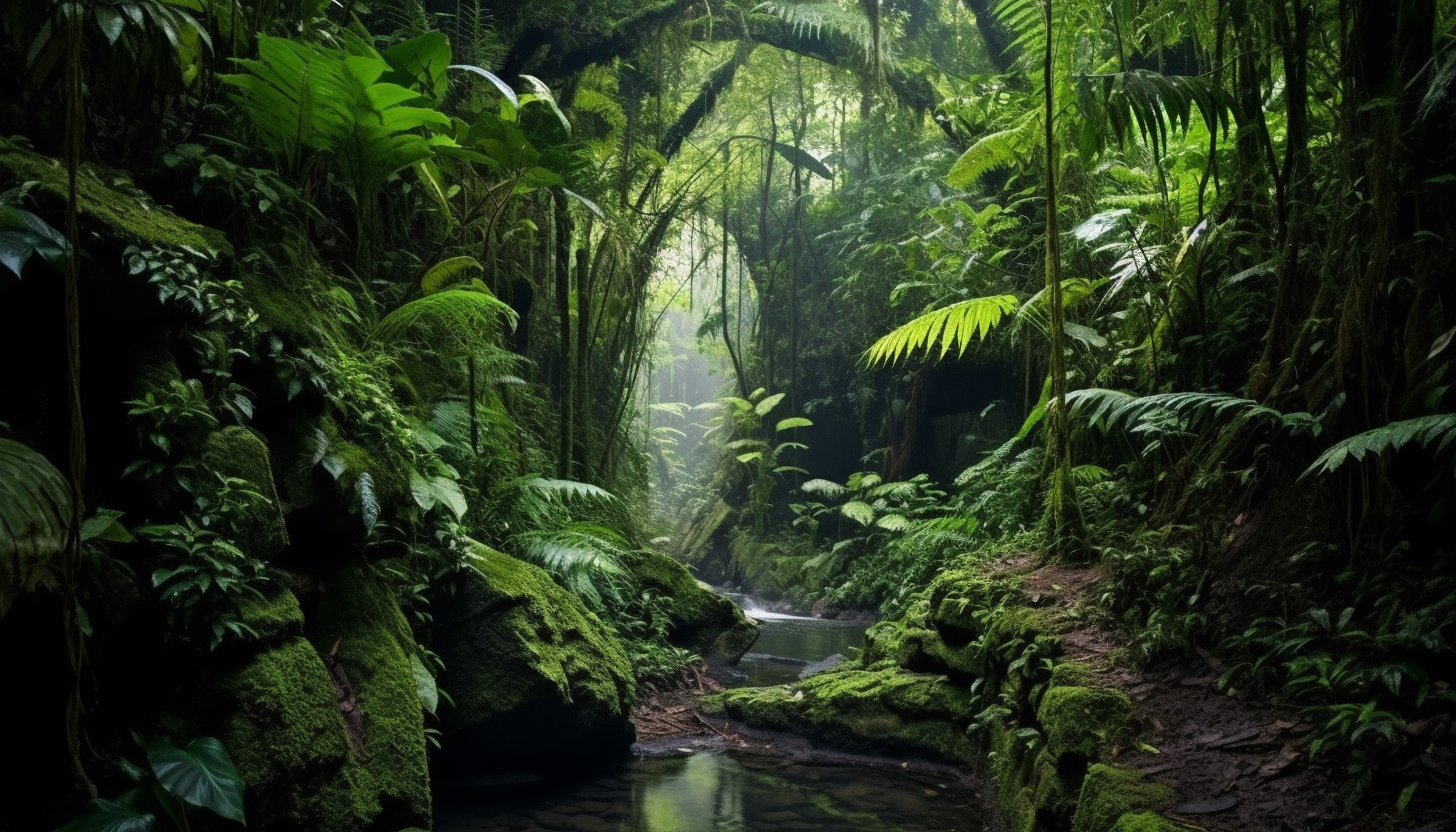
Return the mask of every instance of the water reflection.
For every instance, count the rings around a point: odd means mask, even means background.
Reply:
[[[852,659],[862,646],[865,632],[870,625],[865,622],[847,622],[763,613],[751,613],[759,622],[760,634],[750,653],[740,662],[739,669],[748,675],[740,684],[750,686],[767,686],[787,683],[797,680],[805,664],[817,662],[836,654]]]
[[[958,786],[919,775],[840,766],[802,765],[776,758],[701,752],[673,758],[637,760],[602,778],[584,783],[544,787],[525,797],[518,788],[442,798],[437,813],[436,831],[537,832],[790,832],[798,830],[877,832],[977,832],[984,827],[968,806],[973,796]]]

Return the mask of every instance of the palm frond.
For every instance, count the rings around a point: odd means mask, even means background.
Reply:
[[[43,456],[22,443],[0,438],[0,616],[19,594],[30,591],[45,577],[51,562],[64,549],[73,511],[69,486],[62,474]]]
[[[934,345],[940,345],[939,361],[953,348],[958,348],[958,356],[963,355],[973,338],[982,339],[1003,320],[1004,316],[1017,310],[1020,304],[1014,294],[967,299],[927,313],[905,324],[876,341],[864,354],[864,359],[869,366],[894,364],[922,348],[928,358]]]
[[[432,295],[448,287],[463,283],[468,283],[470,279],[483,274],[484,268],[475,258],[468,256],[457,256],[440,261],[430,268],[422,277],[420,283],[421,292],[425,295]]]
[[[1350,459],[1361,461],[1367,455],[1378,455],[1388,450],[1397,451],[1414,441],[1426,448],[1437,442],[1436,453],[1443,451],[1456,439],[1456,414],[1434,414],[1396,422],[1351,436],[1337,443],[1318,457],[1303,473],[1301,477],[1314,473],[1330,473]]]
[[[1211,133],[1221,129],[1227,134],[1235,105],[1232,96],[1211,78],[1187,76],[1169,76],[1143,69],[1100,75],[1080,74],[1077,79],[1078,101],[1084,115],[1081,141],[1083,151],[1089,155],[1100,153],[1108,142],[1107,127],[1120,145],[1128,142],[1135,128],[1156,159],[1167,152],[1170,132],[1187,133],[1195,110]]]
[[[1207,415],[1220,416],[1232,412],[1247,418],[1262,416],[1272,418],[1283,426],[1293,426],[1286,414],[1255,401],[1220,393],[1176,392],[1137,397],[1122,391],[1094,388],[1067,393],[1068,411],[1110,429],[1120,427],[1131,430],[1148,423],[1156,414],[1167,413],[1191,419]]]

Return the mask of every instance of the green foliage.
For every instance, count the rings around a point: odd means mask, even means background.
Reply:
[[[1379,455],[1389,451],[1397,451],[1414,441],[1425,447],[1437,442],[1435,452],[1442,453],[1456,437],[1456,414],[1434,414],[1396,422],[1354,435],[1337,443],[1323,453],[1307,468],[1302,476],[1307,476],[1312,473],[1330,473],[1351,459],[1361,461],[1367,454]]]
[[[37,254],[59,272],[64,268],[65,253],[68,247],[64,235],[40,217],[31,212],[18,207],[14,204],[24,197],[29,187],[23,186],[0,193],[0,263],[18,277],[22,276],[23,270],[30,257]]]
[[[346,49],[333,49],[265,35],[258,36],[258,57],[237,62],[246,72],[219,79],[237,90],[232,99],[248,115],[262,142],[295,170],[301,163],[306,149],[334,155],[361,211],[389,176],[435,155],[426,138],[412,131],[422,127],[447,125],[450,119],[432,108],[410,105],[422,97],[420,91],[384,80],[391,63],[351,33],[345,33]]]
[[[32,589],[47,578],[55,560],[65,548],[73,511],[70,488],[64,476],[39,453],[21,443],[0,437],[0,615],[7,611],[17,596]]]
[[[965,300],[926,313],[882,337],[865,352],[865,360],[868,365],[891,364],[910,357],[915,351],[923,349],[927,358],[935,344],[941,346],[937,360],[942,359],[954,348],[958,348],[957,357],[963,356],[973,339],[982,339],[1003,320],[1004,316],[1016,310],[1020,305],[1014,295],[1000,295]]]
[[[1106,141],[1106,127],[1110,127],[1117,142],[1126,143],[1135,127],[1156,159],[1168,153],[1170,131],[1188,132],[1195,109],[1211,133],[1220,128],[1227,134],[1234,105],[1233,97],[1212,78],[1185,76],[1169,76],[1141,68],[1128,71],[1102,75],[1080,74],[1077,79],[1077,100],[1084,117],[1081,136],[1083,151],[1090,156],[1102,152]]]
[[[159,736],[144,744],[148,771],[124,761],[123,769],[139,786],[113,800],[95,798],[81,816],[60,828],[59,832],[185,832],[190,828],[188,806],[206,809],[221,817],[246,825],[243,807],[244,783],[222,743],[213,737],[200,737],[179,749],[167,737]]]

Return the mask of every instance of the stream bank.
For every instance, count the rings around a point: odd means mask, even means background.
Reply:
[[[1380,814],[1343,815],[1330,771],[1306,761],[1311,728],[1295,711],[1216,689],[1219,660],[1206,653],[1144,671],[1128,668],[1121,638],[1079,614],[1084,600],[1101,576],[1094,567],[1038,566],[1031,556],[1019,556],[965,566],[940,575],[900,619],[871,628],[862,654],[818,675],[771,686],[730,689],[704,698],[701,705],[718,729],[762,728],[792,733],[812,743],[873,755],[915,754],[988,776],[997,813],[1009,832],[1171,832],[1182,829],[1240,832],[1372,832],[1403,829],[1445,829],[1439,809],[1403,822]]]

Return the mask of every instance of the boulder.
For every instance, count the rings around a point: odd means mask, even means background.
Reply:
[[[255,435],[242,426],[230,426],[214,433],[206,440],[202,455],[203,465],[222,476],[244,481],[249,489],[260,495],[263,499],[252,501],[237,518],[240,530],[236,543],[245,554],[256,559],[267,560],[282,550],[289,542],[271,469],[268,447]]]
[[[441,602],[436,609],[436,649],[446,665],[439,684],[452,696],[456,706],[443,708],[443,765],[457,773],[503,770],[558,769],[576,764],[585,765],[628,748],[635,737],[629,715],[635,692],[630,660],[606,626],[575,597],[555,584],[543,569],[477,545],[474,569],[454,597]]]
[[[668,600],[668,614],[670,621],[668,636],[670,642],[708,659],[735,664],[751,647],[758,637],[758,630],[732,601],[701,586],[682,564],[665,555],[649,550],[640,550],[629,554],[624,563],[636,578],[640,587]]]
[[[352,744],[340,706],[340,698],[317,649],[299,634],[304,619],[292,594],[278,588],[261,601],[243,606],[244,620],[260,632],[260,652],[232,657],[228,667],[222,667],[203,697],[211,714],[204,720],[205,730],[223,741],[247,786],[245,805],[250,829],[264,832],[306,829],[321,832],[393,832],[403,826],[430,824],[429,797],[418,703],[411,686],[408,702],[380,681],[375,665],[357,643],[339,651],[347,663],[364,729],[363,754]],[[339,596],[324,605],[360,604],[360,616],[385,612],[381,595],[369,590],[344,593],[337,583],[331,591],[353,596],[352,603]],[[401,711],[405,705],[413,711],[413,742],[403,738],[393,725],[410,720]],[[389,615],[383,627],[357,629],[351,642],[366,642],[380,637],[379,629],[388,629]],[[327,611],[323,618],[343,619]]]

